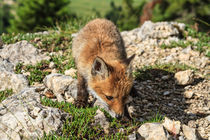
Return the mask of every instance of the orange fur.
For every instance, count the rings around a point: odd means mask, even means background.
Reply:
[[[124,112],[124,105],[128,96],[133,83],[133,80],[129,65],[130,61],[127,56],[125,49],[123,40],[116,26],[110,21],[103,19],[95,19],[87,24],[78,34],[76,38],[73,41],[73,54],[77,66],[78,72],[84,79],[83,80],[87,82],[87,87],[95,91],[98,96],[107,104],[109,108],[117,114],[122,115]],[[104,66],[107,67],[108,76],[101,76],[101,74],[95,75],[92,74],[91,71],[93,68],[93,64],[96,59],[96,56],[105,62]],[[113,97],[113,100],[108,100],[106,96],[109,96]]]

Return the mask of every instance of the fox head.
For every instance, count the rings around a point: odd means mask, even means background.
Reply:
[[[106,104],[109,109],[114,114],[110,114],[113,116],[120,117],[124,115],[124,108],[130,97],[130,91],[133,85],[133,79],[131,71],[131,65],[130,67],[131,60],[136,56],[134,55],[132,56],[126,60],[126,62],[113,61],[112,64],[107,64],[102,58],[98,57],[96,57],[92,65],[90,82],[88,83],[90,87],[95,93],[97,98],[99,98]]]

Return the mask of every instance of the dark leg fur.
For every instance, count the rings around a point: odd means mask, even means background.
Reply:
[[[134,86],[131,88],[130,95],[133,97],[135,97],[139,95],[135,87]]]
[[[82,75],[78,73],[77,76],[78,81],[77,88],[77,95],[76,106],[79,107],[85,107],[87,105],[88,101],[89,93],[88,95],[87,86],[86,80],[81,76]]]

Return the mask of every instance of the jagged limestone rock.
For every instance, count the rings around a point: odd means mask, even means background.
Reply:
[[[33,65],[42,60],[48,60],[51,58],[41,53],[40,50],[39,50],[33,46],[33,45],[26,41],[21,41],[14,44],[4,45],[2,49],[0,49],[0,57],[4,58],[2,59],[7,59],[12,63],[15,65],[19,63],[24,63],[25,65],[27,64],[31,64]]]
[[[58,101],[63,101],[65,97],[66,101],[67,99],[72,97],[75,98],[77,97],[77,80],[72,78],[71,76],[66,76],[61,74],[53,73],[54,74],[47,75],[43,81],[44,81],[44,83],[48,89],[52,90],[56,97],[57,97]]]
[[[47,135],[48,134],[52,131],[54,131],[58,132],[61,130],[63,123],[66,119],[70,117],[68,114],[56,108],[48,107],[44,106],[41,104],[40,95],[39,93],[35,92],[35,88],[28,88],[26,89],[20,93],[7,98],[1,103],[0,104],[0,139],[2,140],[17,139],[35,139],[43,137],[44,131]]]

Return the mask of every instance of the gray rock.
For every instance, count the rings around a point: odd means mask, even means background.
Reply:
[[[36,92],[35,93],[35,88],[28,88],[18,94],[16,94],[10,97],[3,101],[0,105],[0,139],[4,140],[15,139],[37,139],[42,137],[44,133],[48,134],[52,131],[56,131],[58,132],[61,130],[64,120],[71,116],[67,115],[69,114],[63,112],[56,108],[48,107],[42,105],[40,99],[40,94]]]
[[[138,133],[137,134],[135,130],[132,134],[128,135],[128,140],[143,140],[143,138],[142,137],[138,137],[139,134]]]
[[[45,55],[41,54],[41,52],[31,44],[29,42],[25,41],[21,41],[14,44],[4,45],[2,50],[1,48],[0,51],[0,57],[4,58],[2,59],[7,59],[12,63],[15,65],[18,63],[31,64],[33,65],[42,60],[48,60],[51,58]]]
[[[206,116],[208,117],[205,117],[205,118],[210,124],[210,115]]]
[[[63,101],[62,96],[66,96],[64,98],[66,99],[71,97],[76,98],[77,96],[77,80],[72,78],[73,77],[62,75],[63,74],[52,73],[54,74],[47,75],[43,81],[44,81],[45,86],[51,90],[52,90],[55,95],[59,100],[59,101]]]
[[[161,22],[153,23],[150,21],[146,21],[139,29],[137,34],[138,38],[142,39],[140,40],[145,40],[147,38],[167,38],[171,36],[178,36],[181,30],[179,32],[179,28],[183,28],[181,26],[185,25],[183,24],[184,25],[180,25],[175,22]]]
[[[185,71],[181,71],[176,73],[175,76],[176,81],[178,85],[188,85],[193,83],[194,79],[194,74],[192,70],[187,70]]]
[[[14,65],[7,60],[5,60],[0,57],[0,83],[1,87],[0,85],[0,90],[12,89],[14,93],[18,93],[19,92],[25,88],[28,87],[28,82],[25,76],[21,74],[15,74],[14,71]]]
[[[185,140],[183,136],[179,136],[178,139],[179,140]]]
[[[49,64],[49,68],[53,69],[54,67],[55,69],[55,63],[54,62],[50,62]]]
[[[105,104],[103,103],[105,102],[103,102],[98,99],[97,99],[94,104],[94,106],[97,106],[105,110],[113,117],[115,117],[116,114],[109,110],[108,106]]]
[[[169,95],[171,93],[168,91],[166,91],[162,94],[165,96]]]
[[[188,46],[188,47],[182,50],[182,52],[186,54],[191,52],[192,50],[191,46]]]
[[[99,123],[104,130],[104,131],[107,135],[109,132],[109,123],[106,117],[103,112],[98,109],[96,112],[96,115],[94,116],[95,122],[95,124],[98,124]]]
[[[195,133],[195,129],[194,128],[190,128],[190,127],[186,125],[182,125],[183,132],[185,136],[187,139],[188,140],[198,140],[198,139]]]
[[[141,136],[145,138],[145,140],[167,140],[167,136],[165,132],[162,124],[156,123],[146,123],[142,125],[141,126],[138,130],[138,132]]]
[[[171,77],[169,75],[165,75],[160,78],[163,80],[167,80]]]
[[[179,56],[179,59],[182,61],[189,61],[190,59],[190,54],[181,53]]]
[[[12,89],[14,93],[18,93],[23,90],[23,89],[28,87],[28,82],[25,76],[21,74],[16,74],[12,72],[7,71],[0,68],[0,90]]]
[[[194,91],[190,90],[189,91],[185,91],[184,93],[185,97],[190,99],[190,97],[191,99],[194,93]]]
[[[75,77],[76,75],[77,70],[73,68],[70,69],[65,71],[64,74],[68,76]]]
[[[4,59],[0,57],[0,70],[4,70],[9,72],[13,72],[14,70],[14,65],[7,60],[4,60]]]

